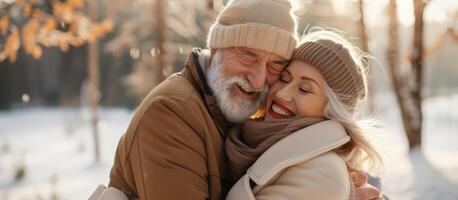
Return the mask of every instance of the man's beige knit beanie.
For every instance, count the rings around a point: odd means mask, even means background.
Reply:
[[[337,33],[330,31],[321,30],[309,33],[301,40],[300,44],[295,50],[292,57],[292,60],[301,60],[313,66],[319,70],[325,79],[328,85],[343,103],[348,105],[352,110],[358,101],[365,98],[367,91],[367,81],[365,73],[366,69],[364,57],[361,51],[354,46]]]
[[[217,48],[240,47],[248,47],[274,53],[289,60],[296,45],[297,35],[297,23],[295,18],[291,11],[292,7],[290,1],[286,0],[231,0],[220,13],[217,19],[210,29],[207,40],[207,46],[211,49]]]

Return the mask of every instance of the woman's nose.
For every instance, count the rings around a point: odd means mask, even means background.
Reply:
[[[284,88],[279,89],[276,93],[276,97],[280,100],[284,102],[288,102],[288,103],[293,101],[293,96],[291,92],[289,87],[287,86],[282,87]]]

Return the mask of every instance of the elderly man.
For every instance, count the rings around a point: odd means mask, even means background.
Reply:
[[[223,145],[227,131],[234,124],[245,120],[256,111],[265,97],[268,86],[278,79],[280,73],[290,58],[296,43],[296,22],[291,10],[290,2],[286,0],[231,0],[219,16],[210,29],[207,43],[209,50],[194,49],[186,61],[183,71],[172,75],[151,91],[141,104],[134,116],[127,131],[120,139],[111,173],[109,186],[119,189],[127,195],[129,199],[192,200],[212,199],[211,200],[223,199],[233,183],[230,177]],[[378,191],[370,187],[360,187],[360,196],[369,199],[378,195]]]

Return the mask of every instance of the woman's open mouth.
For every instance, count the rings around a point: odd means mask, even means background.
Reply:
[[[272,103],[268,111],[274,118],[281,119],[291,118],[292,117],[296,115],[285,106],[281,104],[274,100],[272,100]]]

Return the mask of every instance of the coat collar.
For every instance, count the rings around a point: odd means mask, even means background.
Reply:
[[[267,150],[247,171],[249,177],[258,185],[264,185],[271,179],[284,169],[286,168],[311,159],[321,154],[332,150],[348,142],[350,138],[347,134],[345,129],[339,122],[328,120],[310,126],[300,130],[279,141]]]
[[[189,81],[190,81],[197,90],[202,98],[206,106],[208,111],[212,117],[216,124],[219,131],[220,135],[224,138],[229,129],[232,125],[225,117],[221,110],[219,108],[213,95],[212,91],[208,85],[206,79],[205,74],[203,70],[205,66],[201,66],[199,61],[205,61],[204,63],[208,64],[208,58],[203,56],[202,50],[198,48],[194,48],[191,53],[186,60],[184,69],[180,73]]]

